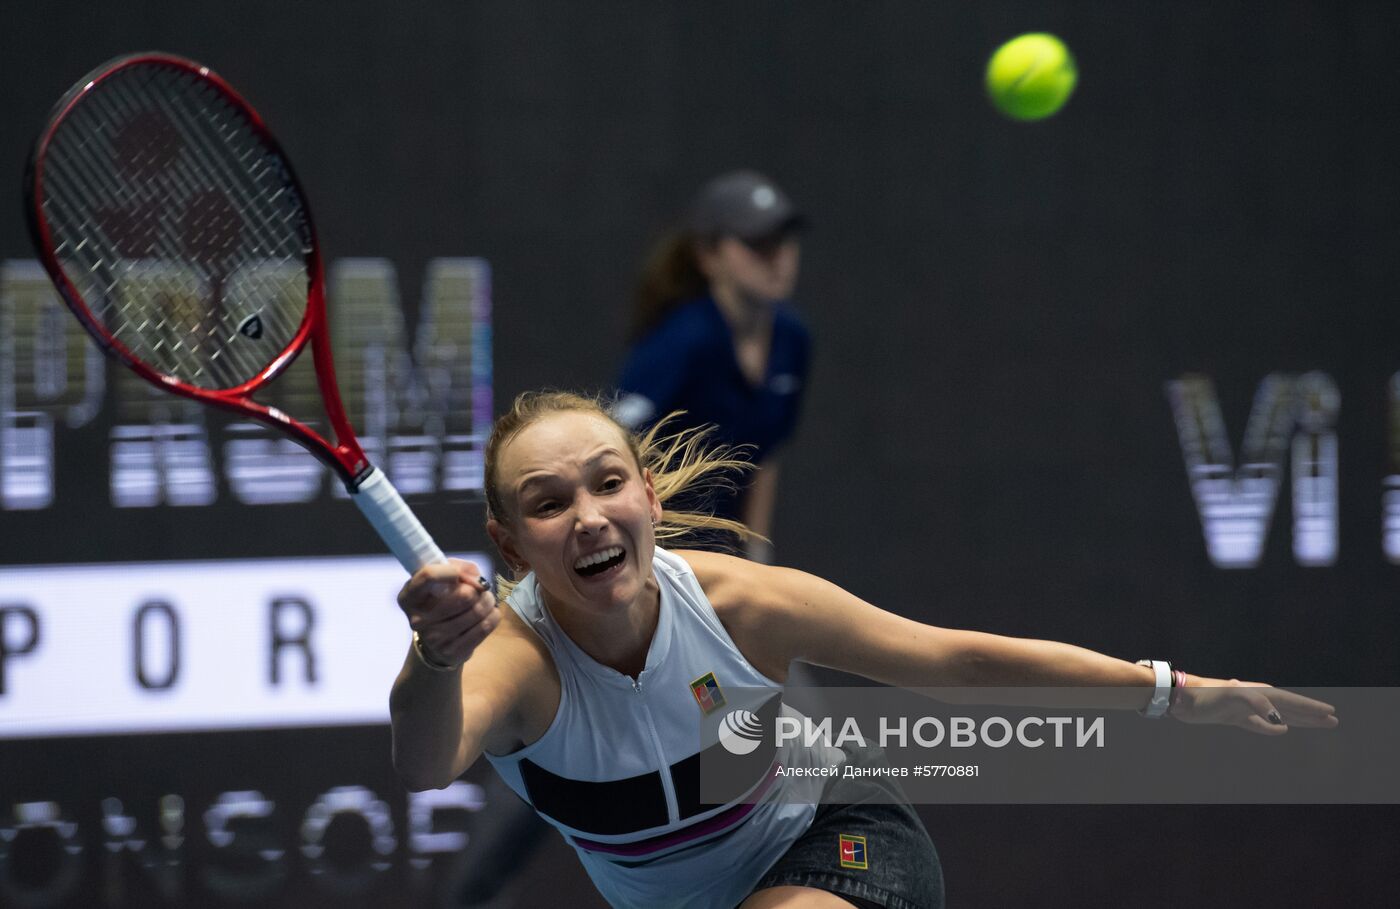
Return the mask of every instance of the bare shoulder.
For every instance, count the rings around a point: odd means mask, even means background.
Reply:
[[[689,564],[711,604],[722,617],[727,613],[751,604],[760,608],[773,600],[773,569],[745,559],[721,553],[695,550],[685,550],[674,552]]]
[[[689,564],[721,623],[743,655],[753,666],[771,678],[781,681],[785,679],[791,654],[783,635],[778,634],[783,613],[783,577],[786,571],[725,554],[703,551],[686,550],[675,553]]]
[[[878,608],[828,580],[800,570],[755,564],[716,554],[684,552],[680,555],[690,563],[727,631],[749,662],[775,679],[785,679],[787,663],[794,659],[836,669],[892,684],[906,684],[905,679],[937,678],[960,645],[953,633],[915,622]],[[766,667],[779,667],[783,676]]]
[[[525,682],[537,676],[542,670],[553,670],[553,662],[547,647],[541,639],[510,607],[502,604],[502,622],[481,644],[473,655],[473,660],[486,656],[492,674],[499,668],[511,670],[510,675],[515,679]]]
[[[537,634],[508,606],[502,605],[504,612],[500,625],[485,639],[465,665],[463,673],[463,692],[478,691],[494,700],[495,714],[499,717],[486,741],[487,750],[499,754],[512,751],[539,738],[552,722],[560,700],[560,685],[558,673],[547,647]]]

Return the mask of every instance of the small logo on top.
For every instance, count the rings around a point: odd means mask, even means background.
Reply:
[[[726,704],[726,700],[712,671],[701,677],[690,684],[691,691],[704,714],[709,715]]]

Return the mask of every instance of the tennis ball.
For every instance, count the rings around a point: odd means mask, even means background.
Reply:
[[[1010,40],[996,50],[989,61],[986,73],[987,90],[994,105],[1003,113],[1012,118],[1026,121],[1043,119],[1057,112],[1069,98],[1076,84],[1077,74],[1074,58],[1064,43],[1056,36],[1046,33],[1027,33]]]

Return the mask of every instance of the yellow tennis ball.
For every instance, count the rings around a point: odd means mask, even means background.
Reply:
[[[986,75],[987,90],[994,105],[1007,116],[1020,120],[1040,120],[1057,112],[1069,98],[1076,84],[1077,72],[1074,58],[1064,43],[1056,36],[1046,33],[1027,33],[1008,41],[995,51],[988,64]]]

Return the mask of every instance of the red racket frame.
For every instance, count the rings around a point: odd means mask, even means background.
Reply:
[[[46,269],[65,302],[101,347],[150,383],[162,389],[257,420],[291,437],[336,472],[352,492],[371,468],[345,412],[337,384],[329,336],[324,288],[324,268],[307,198],[286,154],[256,110],[225,80],[205,66],[171,54],[148,52],[117,57],[87,75],[58,102],[33,150],[25,180],[26,212],[35,246]],[[264,144],[279,156],[284,166],[284,178],[297,194],[305,214],[309,282],[307,308],[292,342],[253,378],[231,389],[202,389],[152,369],[112,335],[88,307],[57,261],[50,229],[42,211],[44,171],[48,145],[71,111],[102,82],[133,66],[154,64],[184,70],[215,87],[228,101],[242,111]],[[315,374],[325,411],[336,441],[331,442],[306,424],[273,407],[265,406],[251,396],[285,370],[308,343],[311,347]]]

